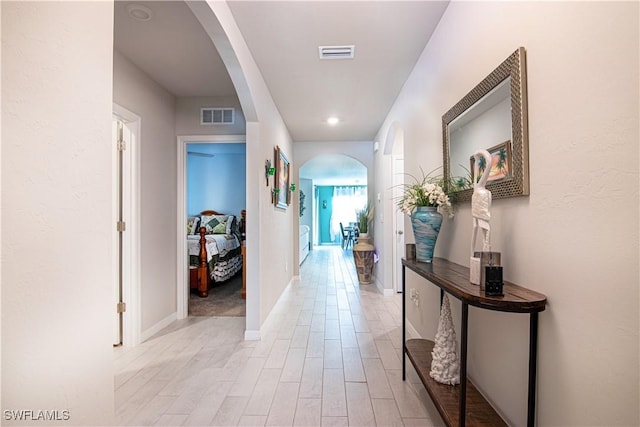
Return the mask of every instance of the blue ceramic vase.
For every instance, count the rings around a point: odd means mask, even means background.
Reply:
[[[432,262],[434,250],[443,219],[442,214],[438,213],[436,207],[421,206],[423,207],[417,207],[411,216],[411,221],[416,244],[416,260],[422,262]]]

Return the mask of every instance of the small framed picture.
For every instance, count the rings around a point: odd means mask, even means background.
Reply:
[[[511,140],[506,141],[488,149],[487,151],[491,154],[492,161],[490,174],[487,182],[497,181],[506,179],[512,176],[512,159]],[[477,182],[483,174],[486,167],[484,163],[484,158],[481,157],[480,160],[478,176],[475,176],[475,160],[472,155],[470,158],[470,169],[472,182]]]
[[[276,167],[275,178],[275,206],[278,208],[287,209],[290,203],[290,164],[287,158],[278,145],[275,150],[275,163]]]

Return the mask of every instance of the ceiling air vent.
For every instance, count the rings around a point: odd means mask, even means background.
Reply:
[[[319,46],[319,55],[320,59],[353,59],[354,57],[355,45],[346,45],[344,46]]]
[[[201,108],[200,121],[201,125],[231,124],[234,124],[235,112],[235,108]]]

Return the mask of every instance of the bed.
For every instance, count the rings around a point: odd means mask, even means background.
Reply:
[[[211,210],[204,210],[197,216],[189,217],[187,221],[187,246],[189,258],[190,280],[190,288],[196,290],[200,297],[207,297],[209,288],[214,283],[223,282],[231,278],[243,269],[243,261],[241,248],[244,231],[245,215],[243,210],[240,219],[233,215],[224,214]]]

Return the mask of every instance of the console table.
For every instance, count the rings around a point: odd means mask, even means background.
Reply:
[[[506,426],[506,423],[467,378],[467,353],[468,305],[491,310],[516,313],[526,313],[530,314],[528,401],[527,426],[531,427],[535,426],[535,403],[538,313],[546,308],[546,296],[506,281],[504,283],[504,296],[485,296],[479,286],[471,284],[469,280],[469,269],[465,267],[441,258],[434,258],[432,263],[419,262],[412,260],[402,259],[403,311],[402,336],[404,353],[408,356],[445,423],[449,426],[465,426],[467,422],[471,425]],[[461,301],[462,309],[460,348],[460,384],[455,386],[438,383],[429,376],[431,365],[431,352],[434,345],[432,341],[421,339],[406,340],[406,304],[405,277],[407,268],[439,287],[441,291],[441,300],[445,292]],[[403,357],[403,380],[406,380],[406,357]]]

